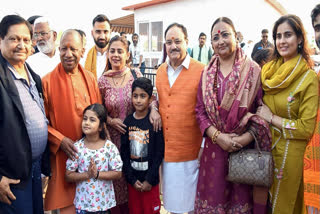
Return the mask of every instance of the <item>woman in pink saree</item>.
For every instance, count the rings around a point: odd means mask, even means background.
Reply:
[[[215,53],[210,62],[203,72],[197,97],[198,101],[196,108],[197,118],[199,125],[205,139],[203,150],[200,160],[200,166],[196,200],[195,205],[195,213],[208,214],[258,213],[262,214],[267,212],[266,204],[268,188],[254,187],[249,185],[232,183],[226,180],[228,172],[228,159],[229,153],[237,151],[244,147],[254,147],[253,138],[252,134],[257,136],[261,150],[270,150],[270,132],[268,123],[263,120],[254,114],[259,106],[262,105],[262,93],[260,78],[260,68],[256,63],[246,57],[244,53],[238,45],[236,41],[235,29],[231,20],[225,17],[221,17],[214,22],[211,29],[212,39],[212,43]]]

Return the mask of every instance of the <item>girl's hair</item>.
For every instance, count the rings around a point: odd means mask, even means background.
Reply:
[[[286,22],[290,25],[299,40],[300,37],[302,41],[301,45],[300,49],[298,46],[298,53],[301,54],[306,61],[309,66],[312,67],[313,63],[310,57],[310,50],[307,39],[306,32],[303,25],[301,20],[298,16],[290,14],[282,16],[275,22],[273,29],[273,32],[274,48],[273,58],[276,59],[280,58],[281,56],[278,51],[276,46],[276,42],[277,30],[279,26],[280,25]]]
[[[132,94],[137,87],[143,89],[149,96],[149,98],[151,98],[153,90],[153,88],[151,80],[144,77],[140,77],[138,78],[133,82],[132,87]]]
[[[259,50],[253,55],[252,59],[257,63],[258,63],[261,68],[262,68],[264,64],[270,61],[272,54],[273,51],[272,48],[264,48]]]
[[[109,52],[111,46],[113,42],[119,41],[124,45],[125,49],[127,52],[128,54],[129,52],[129,50],[128,41],[121,37],[122,36],[117,35],[113,37],[112,37],[109,42],[107,50]],[[111,65],[110,61],[107,58],[107,70],[112,68]]]
[[[105,127],[107,120],[107,112],[104,106],[98,103],[97,103],[90,105],[85,108],[83,112],[83,116],[87,110],[90,110],[96,113],[97,118],[98,116],[99,122],[99,128],[101,128],[101,131],[99,131],[99,137],[104,140],[105,140],[107,136],[106,137],[106,132]]]

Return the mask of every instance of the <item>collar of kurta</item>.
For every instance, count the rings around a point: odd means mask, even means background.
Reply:
[[[190,62],[190,58],[191,58],[189,54],[187,52],[187,54],[184,60],[181,65],[177,66],[179,67],[182,66],[186,68],[187,71],[189,68]],[[172,67],[170,64],[170,60],[168,56],[166,62],[169,67]],[[175,70],[173,68],[171,69]]]
[[[61,99],[62,95],[70,92],[72,85],[70,78],[70,75],[66,72],[61,63],[58,64],[58,65],[52,73],[51,83],[52,91],[55,92],[51,95],[50,95],[54,103],[55,101],[57,105],[61,105],[62,109],[61,108],[62,111],[65,105],[61,101]],[[89,77],[90,73],[85,71],[83,67],[79,64],[78,65],[78,71],[82,76],[85,82],[83,83],[86,85],[89,95],[91,102],[92,103],[96,102],[99,98],[98,99],[97,93],[95,93],[94,77]]]

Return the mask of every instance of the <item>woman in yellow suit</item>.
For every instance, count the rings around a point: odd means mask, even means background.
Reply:
[[[275,45],[274,55],[274,59],[268,63],[264,65],[261,72],[262,86],[265,93],[263,100],[265,104],[258,111],[258,115],[270,123],[272,132],[272,152],[275,164],[274,167],[274,181],[270,191],[270,212],[276,214],[298,214],[303,213],[303,158],[306,146],[313,133],[315,125],[318,103],[318,81],[316,73],[311,69],[312,63],[308,50],[308,44],[305,31],[300,18],[294,15],[286,15],[279,18],[276,22],[273,29],[273,37]]]

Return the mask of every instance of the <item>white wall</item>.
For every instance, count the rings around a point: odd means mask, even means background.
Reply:
[[[175,1],[161,4],[140,9],[134,11],[135,15],[135,28],[138,33],[138,23],[144,21],[152,22],[153,21],[163,21],[163,33],[169,24],[176,22],[185,25],[188,31],[189,39],[189,47],[192,47],[198,43],[198,37],[201,31],[208,35],[207,44],[209,46],[211,37],[210,32],[212,24],[218,17],[225,16],[229,17],[234,23],[236,30],[242,32],[245,41],[252,40],[257,43],[261,38],[261,30],[265,28],[269,29],[269,37],[271,41],[271,32],[273,24],[280,16],[278,12],[263,0],[182,0],[177,0]]]

